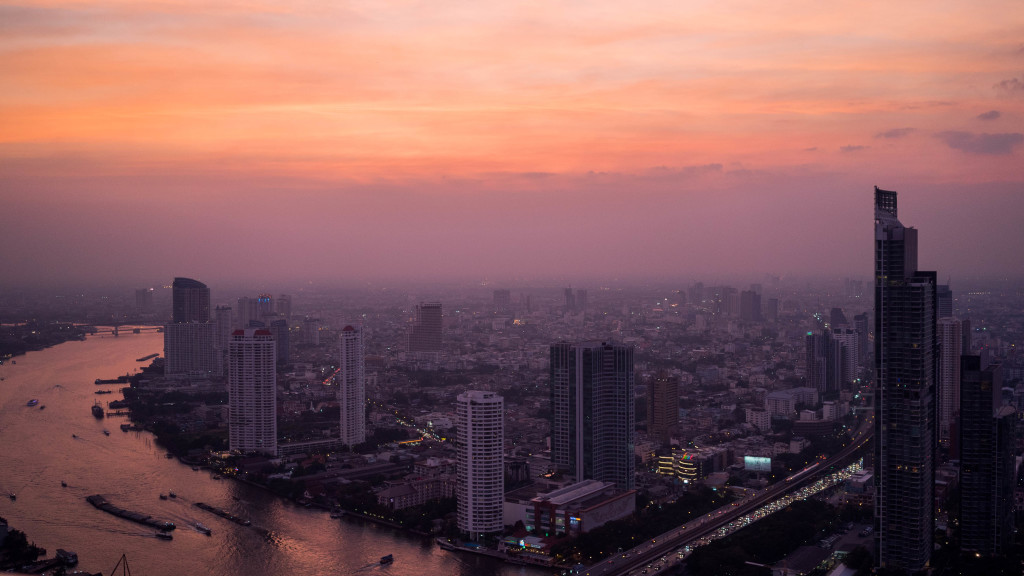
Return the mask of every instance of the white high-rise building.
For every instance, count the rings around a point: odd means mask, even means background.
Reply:
[[[471,540],[479,540],[483,535],[503,531],[504,474],[503,451],[504,429],[503,398],[492,392],[480,391],[468,391],[457,397],[456,415],[457,419],[458,458],[457,463],[457,504],[458,526],[461,531],[468,534]]]
[[[250,329],[233,331],[229,345],[228,363],[229,425],[229,449],[245,452],[257,452],[273,455],[277,454],[276,373],[276,347],[271,333],[266,329]]]
[[[365,385],[364,345],[362,335],[362,329],[348,325],[343,328],[339,341],[339,353],[340,371],[336,379],[339,386],[338,397],[340,408],[340,439],[345,445],[352,446],[364,442],[366,438],[365,413],[366,398]]]
[[[950,427],[954,423],[960,408],[960,378],[962,343],[962,327],[959,319],[951,317],[940,318],[936,323],[936,330],[939,343],[939,366],[936,380],[937,384],[939,436],[940,441],[946,442],[950,441]]]

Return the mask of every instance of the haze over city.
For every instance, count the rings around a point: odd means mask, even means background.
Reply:
[[[871,276],[870,199],[873,185],[900,192],[904,220],[921,229],[921,267],[956,279],[1016,275],[1024,239],[1021,157],[1024,143],[1024,16],[1017,2],[859,3],[526,2],[469,4],[453,2],[234,3],[39,2],[0,6],[0,229],[2,284],[151,282],[181,274],[207,281],[442,279],[707,278],[761,274]]]

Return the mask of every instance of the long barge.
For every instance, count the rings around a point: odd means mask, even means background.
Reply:
[[[175,529],[175,524],[171,522],[156,520],[152,516],[141,513],[125,510],[111,504],[101,495],[96,494],[86,497],[86,500],[95,507],[110,514],[135,522],[149,526],[165,532],[170,531]]]
[[[159,353],[155,353],[136,359],[137,362],[143,362],[159,356]]]
[[[252,521],[238,517],[226,511],[202,502],[198,502],[193,505],[199,508],[207,511],[243,526],[250,526]]]

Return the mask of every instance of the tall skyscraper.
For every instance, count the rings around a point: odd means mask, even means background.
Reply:
[[[634,352],[632,347],[601,342],[562,343],[553,344],[550,349],[550,362],[552,425],[551,437],[553,465],[573,476],[576,481],[591,479],[616,483],[622,489],[634,489],[634,445],[635,427],[634,404]]]
[[[864,365],[870,352],[869,347],[869,319],[867,313],[862,313],[854,316],[854,325],[858,341],[858,365]]]
[[[936,291],[936,317],[939,319],[954,316],[953,305],[953,295],[949,285],[938,285]]]
[[[857,362],[859,342],[855,331],[846,326],[833,329],[823,329],[821,334],[808,333],[806,337],[806,353],[807,385],[816,389],[821,395],[835,393],[847,387],[857,376],[858,363]]]
[[[277,454],[276,374],[276,346],[270,331],[259,329],[246,329],[233,331],[229,345],[228,391],[229,395],[229,449],[245,452],[258,452],[271,455]]]
[[[442,333],[443,323],[442,304],[438,302],[417,304],[415,311],[415,319],[409,337],[409,352],[440,352],[442,348]]]
[[[207,377],[214,374],[220,375],[219,364],[214,350],[215,340],[215,325],[210,322],[210,289],[204,284],[191,278],[174,278],[172,286],[172,322],[164,326],[164,342],[165,374],[169,376],[188,376]]]
[[[345,445],[352,446],[366,441],[365,411],[366,407],[364,349],[362,329],[348,325],[343,328],[339,341],[339,357],[340,371],[336,379],[339,386],[338,397],[340,408],[340,439]]]
[[[1015,450],[1015,408],[1001,403],[1002,380],[1000,364],[991,364],[983,368],[981,356],[964,356],[962,360],[960,433],[961,437],[961,515],[961,551],[986,556],[1004,553],[1011,544],[1014,528]]]
[[[458,447],[457,470],[457,516],[459,530],[468,534],[471,540],[478,540],[485,535],[503,531],[504,471],[503,453],[504,429],[503,398],[492,392],[478,391],[468,391],[457,396],[456,417]]]
[[[917,229],[903,227],[897,216],[897,193],[875,187],[875,432],[874,436],[876,477],[875,519],[878,549],[877,562],[881,568],[908,571],[920,570],[928,564],[933,547],[934,515],[934,477],[936,437],[935,370],[936,351],[935,316],[936,273],[917,271]]]
[[[172,323],[184,323],[195,322],[204,323],[210,321],[210,290],[204,283],[189,278],[176,277],[172,284]]]
[[[666,445],[670,443],[672,434],[678,426],[679,418],[679,381],[678,377],[662,372],[656,375],[648,388],[648,435]]]
[[[947,443],[951,440],[951,429],[959,412],[960,400],[960,382],[962,347],[962,337],[960,320],[952,317],[946,317],[937,320],[937,336],[939,344],[939,361],[937,378],[938,423],[940,442]]]

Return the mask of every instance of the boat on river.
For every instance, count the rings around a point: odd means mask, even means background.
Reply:
[[[26,405],[30,407],[34,407],[35,406],[39,403],[39,399],[30,399],[27,403]]]
[[[380,565],[384,565],[392,563],[394,559],[392,554],[388,554],[380,558]]]
[[[155,534],[156,538],[162,539],[165,540],[171,540],[173,539],[173,535],[165,532],[160,532]]]
[[[194,525],[197,530],[202,533],[208,536],[212,536],[212,530],[200,522],[196,521]]]
[[[104,413],[103,408],[97,401],[91,408],[92,413],[95,418],[101,419],[104,417]]]

